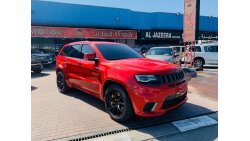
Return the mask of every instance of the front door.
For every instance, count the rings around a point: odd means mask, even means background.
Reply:
[[[77,73],[80,79],[79,78],[78,84],[81,88],[82,89],[86,91],[91,92],[91,94],[99,95],[100,78],[100,74],[98,65],[99,66],[98,62],[88,60],[84,60],[83,57],[85,53],[95,53],[91,46],[87,45],[88,44],[83,44],[82,46],[81,53],[82,59],[79,59],[78,66]]]

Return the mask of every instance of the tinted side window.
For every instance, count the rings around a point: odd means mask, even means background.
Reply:
[[[180,47],[175,47],[177,52],[180,52]]]
[[[218,52],[218,46],[205,46],[204,48],[206,52]]]
[[[218,46],[213,46],[214,50],[214,52],[218,52]]]
[[[193,52],[201,52],[201,47],[199,46],[194,46],[192,49]]]
[[[71,46],[68,46],[64,47],[64,48],[61,53],[60,55],[65,56],[69,56],[69,54],[73,49],[73,47]]]
[[[85,53],[95,53],[91,46],[87,45],[83,45],[82,47],[82,51],[81,52],[83,56]]]
[[[81,52],[81,49],[82,45],[74,45],[73,44],[72,49],[69,54],[70,57],[79,58],[83,58],[83,56]]]

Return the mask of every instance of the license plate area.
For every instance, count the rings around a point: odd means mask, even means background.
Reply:
[[[169,96],[165,99],[163,104],[161,108],[162,109],[170,108],[171,107],[181,102],[186,98],[187,92],[186,90],[182,91],[181,91],[175,94]]]

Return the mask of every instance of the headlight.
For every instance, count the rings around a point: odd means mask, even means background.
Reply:
[[[148,82],[152,82],[153,80],[153,82],[157,81],[157,77],[154,75],[135,75],[136,80],[139,82],[144,82],[142,83]]]

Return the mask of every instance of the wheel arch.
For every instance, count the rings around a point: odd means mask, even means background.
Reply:
[[[56,71],[57,74],[60,70],[62,73],[62,69],[61,68],[57,68]]]
[[[126,85],[119,81],[117,80],[109,79],[105,81],[102,88],[100,97],[103,101],[104,99],[105,92],[109,85],[110,86],[112,84],[116,84],[122,86],[126,91],[130,99],[130,97],[128,93],[128,89],[127,91]],[[131,99],[130,100],[131,102]]]

